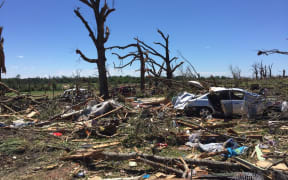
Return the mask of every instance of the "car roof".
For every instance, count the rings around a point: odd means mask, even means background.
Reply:
[[[72,88],[74,89],[70,89],[63,91],[65,92],[76,91],[76,88]],[[86,91],[86,89],[79,88],[79,91]]]
[[[211,87],[209,90],[209,91],[214,92],[224,91],[229,90],[236,91],[247,92],[245,90],[238,88],[232,88],[218,87]]]

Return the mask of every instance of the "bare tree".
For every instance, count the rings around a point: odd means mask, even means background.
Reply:
[[[260,79],[263,79],[264,77],[264,68],[262,60],[261,63],[259,65]]]
[[[255,76],[256,80],[258,80],[259,69],[258,71],[259,67],[259,64],[258,63],[254,63],[253,65],[252,63],[252,69],[253,73]]]
[[[163,60],[165,64],[165,66],[164,66],[160,64],[155,60],[149,57],[150,62],[166,71],[166,73],[167,79],[171,79],[173,78],[173,74],[177,68],[181,66],[184,62],[181,62],[173,67],[172,66],[173,62],[175,62],[178,58],[176,57],[170,58],[169,41],[169,35],[165,36],[162,31],[158,30],[158,32],[164,40],[165,42],[164,44],[160,42],[154,42],[154,44],[161,46],[165,51],[165,55],[162,54],[157,51],[153,48],[142,41],[138,40],[138,41],[145,51],[147,51],[154,56],[155,56]]]
[[[269,77],[270,78],[272,78],[272,70],[273,64],[269,65],[268,64]]]
[[[240,68],[236,66],[237,67],[233,67],[231,64],[229,68],[233,78],[236,79],[241,79],[241,69]]]
[[[111,49],[117,48],[120,49],[126,49],[130,47],[136,47],[137,49],[137,51],[135,52],[131,52],[123,56],[120,56],[120,55],[116,53],[112,53],[112,54],[117,55],[120,60],[123,60],[129,57],[132,57],[132,59],[127,63],[123,65],[121,65],[117,67],[114,67],[120,69],[124,68],[129,65],[131,66],[136,60],[139,60],[140,62],[140,78],[141,76],[140,87],[141,91],[144,92],[145,90],[145,74],[146,70],[145,66],[146,62],[148,59],[148,53],[144,52],[143,52],[142,48],[138,42],[134,44],[130,44],[126,46],[115,46],[108,48]]]
[[[233,67],[231,64],[230,67],[230,71],[233,77],[234,81],[234,83],[235,87],[239,87],[239,86],[241,79],[241,70],[240,68],[236,66],[237,67]],[[216,82],[215,80],[214,84]]]
[[[267,77],[267,68],[266,64],[263,68],[264,69],[263,76],[265,80]]]
[[[1,73],[6,73],[5,61],[4,46],[4,38],[2,36],[3,27],[0,26],[0,82],[1,80]],[[1,5],[0,3],[0,8],[2,7],[5,1],[2,1]]]
[[[190,72],[191,77],[195,77],[199,79],[200,79],[200,73],[197,72],[195,68],[190,62],[189,60],[184,57],[180,51],[178,51],[178,53],[181,57],[184,61],[185,59],[185,62],[189,64],[192,68],[194,72],[194,75],[188,66],[187,70],[191,71]]]
[[[110,34],[109,27],[108,29],[107,25],[105,29],[105,23],[109,14],[115,10],[114,8],[110,9],[107,4],[106,0],[105,0],[104,4],[101,9],[100,5],[100,1],[102,0],[78,0],[81,2],[86,5],[93,10],[97,27],[97,37],[96,35],[93,31],[91,27],[86,20],[82,15],[80,12],[80,8],[75,9],[74,12],[84,25],[87,30],[88,30],[90,38],[91,38],[97,50],[98,59],[91,59],[86,56],[78,49],[77,48],[76,53],[80,55],[82,59],[90,63],[94,63],[97,64],[98,71],[99,75],[99,79],[100,95],[104,95],[104,99],[109,97],[108,86],[107,76],[106,63],[106,57],[105,53],[106,51],[105,46],[104,46],[108,39]]]

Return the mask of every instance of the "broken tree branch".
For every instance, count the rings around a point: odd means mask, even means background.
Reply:
[[[83,60],[84,60],[90,63],[98,63],[98,60],[96,59],[91,59],[87,57],[78,49],[76,50],[76,54],[79,54]]]
[[[258,51],[257,55],[259,56],[262,55],[279,54],[288,55],[288,52],[282,51],[277,50],[279,49],[274,49],[272,50],[268,50]]]
[[[136,159],[141,160],[139,161],[143,162],[151,166],[156,168],[160,168],[164,169],[169,172],[171,173],[171,172],[176,174],[176,175],[180,177],[185,173],[181,170],[177,170],[179,169],[172,168],[160,163],[154,162],[140,157]]]
[[[90,38],[91,38],[97,48],[98,45],[97,40],[94,33],[93,32],[91,28],[88,23],[81,14],[79,10],[81,9],[79,8],[78,8],[74,10],[74,14],[75,13],[77,17],[79,17],[82,22],[85,26],[89,33]]]
[[[180,62],[179,64],[174,67],[174,68],[170,71],[175,72],[175,70],[181,66],[184,62]]]
[[[85,4],[90,7],[92,7],[92,4],[87,1],[89,0],[81,0],[79,1]]]
[[[0,7],[1,9],[4,4],[5,0],[0,4]]]
[[[136,152],[130,153],[123,153],[109,152],[105,151],[100,153],[103,155],[101,157],[106,159],[107,160],[117,160],[121,161],[122,160],[135,159],[138,157],[139,157],[153,161],[163,163],[165,163],[179,161],[181,160],[179,158],[171,157],[165,157],[153,155],[144,154],[134,153]],[[237,170],[242,169],[242,166],[237,164],[225,162],[216,161],[208,160],[200,160],[184,158],[187,164],[201,166],[206,166],[211,168],[220,169],[232,169]]]

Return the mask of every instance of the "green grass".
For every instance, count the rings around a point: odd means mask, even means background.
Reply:
[[[19,138],[9,138],[7,139],[3,142],[2,143],[0,146],[0,153],[4,155],[8,155],[20,153],[25,152],[25,150],[27,146],[27,141],[24,140]]]
[[[49,98],[53,98],[53,91],[33,91],[32,90],[31,95],[36,96],[48,96]],[[54,91],[54,97],[61,95],[64,91],[60,90],[62,91]],[[26,93],[28,94],[28,92],[23,92]]]
[[[20,92],[20,94],[31,94],[33,96],[48,96],[48,98],[52,99],[53,97],[53,91],[33,91],[29,92]],[[62,91],[54,91],[54,97],[61,95],[64,91],[60,90]],[[14,96],[17,94],[13,93],[6,93],[6,96]]]

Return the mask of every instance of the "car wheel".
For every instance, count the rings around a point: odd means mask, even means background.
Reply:
[[[184,110],[185,115],[187,116],[191,116],[195,115],[195,110],[193,110],[193,109],[189,107],[185,107]]]
[[[200,109],[199,110],[199,116],[202,117],[206,117],[212,115],[212,113],[210,109],[205,107]]]

